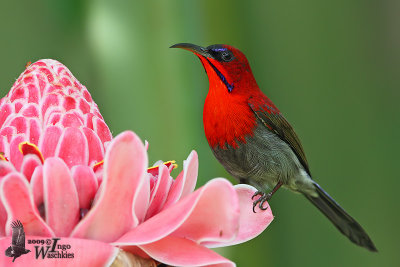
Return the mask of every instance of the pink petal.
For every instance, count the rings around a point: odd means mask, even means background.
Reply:
[[[33,203],[32,194],[28,183],[24,177],[17,173],[11,173],[2,180],[0,188],[0,196],[8,215],[7,226],[6,233],[11,234],[11,229],[10,225],[12,221],[19,220],[23,223],[25,232],[28,235],[38,235],[46,237],[54,236],[53,232],[42,219]]]
[[[52,108],[50,112],[47,112],[44,125],[58,125],[61,123],[59,123],[61,119],[62,115],[61,110],[60,108]]]
[[[78,195],[72,177],[68,168],[62,160],[58,158],[48,158],[43,165],[43,178],[44,200],[46,215],[46,222],[54,231],[57,236],[68,236],[79,220],[79,204]]]
[[[26,87],[28,87],[29,95],[28,102],[30,103],[34,103],[38,104],[39,102],[39,89],[36,84],[30,84]],[[31,78],[33,79],[32,75]]]
[[[15,101],[14,104],[15,113],[19,113],[21,109],[26,103],[25,104],[26,100],[27,99],[22,99],[19,101]]]
[[[239,184],[234,186],[239,198],[240,208],[240,212],[239,231],[237,237],[233,240],[229,242],[217,243],[205,242],[204,244],[208,247],[216,247],[239,244],[247,241],[254,238],[263,232],[268,226],[272,221],[274,217],[271,210],[270,206],[268,204],[268,209],[264,211],[257,209],[255,214],[253,211],[253,202],[252,197],[257,190],[257,189],[249,185],[243,184]]]
[[[74,112],[69,112],[63,115],[61,123],[65,128],[69,127],[78,128],[83,125],[84,125],[84,120],[82,116],[81,115]]]
[[[0,237],[2,237],[6,235],[5,232],[5,227],[7,219],[7,213],[4,206],[2,202],[0,200]]]
[[[27,154],[29,155],[24,156],[23,161],[21,168],[21,171],[24,175],[29,182],[31,179],[31,177],[35,169],[42,164],[41,160],[35,155],[31,154]]]
[[[30,182],[33,194],[33,198],[35,206],[37,207],[41,206],[44,202],[43,183],[43,166],[38,166],[34,171],[31,178]]]
[[[78,195],[79,199],[79,207],[82,209],[89,209],[91,205],[98,188],[97,179],[93,171],[93,169],[87,166],[76,166],[72,168],[72,174]]]
[[[103,143],[102,145],[101,141],[94,131],[89,128],[85,127],[83,127],[83,133],[85,134],[88,144],[89,153],[89,157],[88,161],[90,165],[96,162],[103,160],[104,156]]]
[[[94,119],[93,117],[93,125],[94,129],[93,129],[97,134],[102,142],[103,143],[111,140],[112,138],[111,133],[108,127],[105,122],[101,119],[95,117]]]
[[[12,172],[16,170],[15,169],[11,162],[8,161],[0,160],[0,180],[1,178],[2,177],[7,175],[7,174]]]
[[[12,172],[16,170],[15,169],[13,165],[10,162],[2,160],[0,162],[0,181],[3,179],[1,178],[7,175],[7,174]],[[3,204],[1,200],[0,203],[0,237],[3,236],[5,236],[5,226],[7,219],[7,213]]]
[[[56,148],[63,130],[60,127],[56,126],[50,126],[45,129],[45,130],[43,134],[41,135],[39,143],[39,147],[42,153],[44,158],[46,158],[51,157],[55,155]]]
[[[9,144],[6,136],[2,136],[0,132],[0,152],[3,152],[4,153],[3,156],[9,155]]]
[[[232,240],[235,236],[238,229],[239,217],[239,205],[237,196],[233,187],[226,179],[214,179],[185,198],[168,208],[162,211],[136,227],[114,242],[115,245],[136,245],[145,244],[157,241],[172,233],[177,236],[183,236],[197,241],[216,240]]]
[[[132,205],[133,223],[134,226],[139,225],[137,224],[142,223],[145,218],[148,209],[150,196],[150,180],[148,177],[149,174],[146,173],[142,183],[139,189],[137,194],[135,194]]]
[[[72,110],[76,108],[76,100],[72,97],[70,96],[66,96],[64,99],[62,104],[66,111]],[[64,83],[63,85],[65,86],[66,84]]]
[[[1,127],[0,134],[0,135],[6,137],[7,141],[7,142],[11,142],[12,137],[14,136],[16,131],[14,127],[7,126],[2,128]]]
[[[19,135],[18,136],[14,136],[10,144],[10,160],[14,166],[17,170],[20,170],[21,164],[22,164],[23,156],[21,152],[19,150],[19,144],[24,141],[26,140],[23,136]]]
[[[227,259],[221,256],[215,252],[192,241],[187,239],[172,236],[168,236],[160,240],[149,244],[139,246],[139,247],[154,259],[165,264],[173,266],[221,266],[235,266],[235,264]]]
[[[87,127],[91,129],[93,129],[93,123],[94,115],[91,113],[87,113],[89,114],[86,114],[85,122],[87,123],[85,123],[86,127]]]
[[[23,107],[22,111],[22,115],[25,117],[38,117],[39,115],[38,105],[34,104],[29,104],[24,107]]]
[[[42,104],[42,116],[45,117],[46,117],[47,114],[46,113],[48,108],[54,106],[52,107],[57,106],[55,107],[59,106],[59,102],[60,102],[59,98],[57,94],[47,94],[46,96],[42,98],[43,103]]]
[[[41,128],[39,121],[36,119],[30,119],[29,122],[29,141],[37,146],[39,141],[42,129]]]
[[[19,116],[14,118],[10,121],[9,125],[15,127],[17,130],[17,134],[24,133],[28,132],[27,131],[27,119],[25,117]]]
[[[209,189],[208,195],[202,205],[197,205],[191,215],[172,235],[184,237],[198,242],[211,241],[215,241],[224,242],[232,240],[236,237],[239,226],[240,211],[238,198],[232,185],[227,180],[219,178],[213,180],[221,181],[221,185],[215,186],[212,188],[216,191],[213,192]],[[225,182],[225,190],[223,190],[222,182]]]
[[[13,111],[12,105],[10,104],[5,104],[1,106],[0,119],[0,127],[2,127],[4,122],[5,122],[8,117]]]
[[[98,199],[94,204],[89,212],[81,221],[72,233],[74,237],[94,239],[110,242],[115,240],[128,230],[134,226],[134,219],[132,213],[132,203],[135,195],[140,193],[138,190],[146,177],[147,155],[144,146],[138,137],[133,132],[127,131],[122,133],[112,140],[105,157],[103,173],[104,177],[98,193],[99,195]]]
[[[193,150],[188,157],[188,159],[184,161],[183,166],[184,171],[185,169],[184,176],[187,176],[182,179],[185,181],[182,190],[181,197],[179,198],[182,198],[190,194],[194,191],[196,185],[198,173],[198,157],[197,152]]]
[[[193,150],[183,164],[183,170],[176,179],[172,185],[165,204],[164,209],[168,207],[180,199],[193,192],[196,184],[198,172],[198,157],[196,152]]]
[[[28,244],[26,241],[26,249],[30,250],[30,252],[19,257],[12,263],[13,258],[4,256],[4,251],[11,245],[11,236],[0,240],[0,249],[3,254],[0,258],[0,266],[27,266],[32,267],[53,266],[57,266],[61,267],[66,266],[110,266],[116,257],[119,251],[119,249],[110,245],[109,244],[93,240],[78,239],[70,238],[62,238],[57,241],[57,245],[66,246],[68,245],[72,248],[64,250],[64,254],[66,253],[73,254],[73,258],[46,258],[42,259],[41,256],[36,260],[36,248],[37,244]],[[26,236],[26,240],[42,240],[47,241],[41,236],[30,236]],[[62,250],[55,248],[61,253]],[[23,223],[24,229],[26,225]],[[39,249],[43,246],[39,245]],[[42,247],[46,250],[46,246]]]
[[[170,188],[171,182],[171,180],[168,168],[165,165],[161,164],[163,165],[159,165],[158,176],[156,184],[154,185],[153,190],[151,194],[151,197],[149,207],[146,215],[146,219],[147,219],[153,216],[157,213],[162,209],[167,198],[168,192]]]
[[[81,113],[86,114],[90,112],[90,104],[84,99],[80,99],[79,104],[79,109],[83,112]]]
[[[87,165],[88,161],[88,146],[86,138],[82,132],[78,128],[74,128],[70,127],[71,128],[66,128],[60,139],[59,143],[56,150],[56,155],[65,161],[64,162],[70,167],[77,165]]]

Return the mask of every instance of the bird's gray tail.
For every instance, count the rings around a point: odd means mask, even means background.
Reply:
[[[377,252],[377,249],[368,235],[358,222],[349,215],[344,209],[340,207],[338,203],[332,198],[315,182],[316,192],[318,193],[318,197],[314,197],[304,194],[308,200],[316,206],[336,227],[339,231],[350,239],[354,243],[360,246],[364,247],[373,252]]]

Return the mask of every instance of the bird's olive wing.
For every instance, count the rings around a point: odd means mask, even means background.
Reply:
[[[275,133],[278,137],[289,145],[308,174],[311,176],[306,157],[303,148],[297,135],[289,123],[276,108],[276,112],[270,110],[272,109],[267,105],[260,104],[253,100],[249,98],[249,105],[252,110],[255,114],[258,119],[271,131]]]

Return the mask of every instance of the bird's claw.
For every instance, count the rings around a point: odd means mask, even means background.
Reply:
[[[252,196],[252,199],[256,196],[260,195],[260,197],[256,200],[253,202],[253,212],[256,213],[255,208],[258,204],[259,209],[263,210],[267,210],[268,208],[268,204],[265,208],[264,205],[264,203],[268,201],[271,197],[271,194],[266,194],[262,192],[258,191]]]
[[[253,195],[251,199],[253,200],[254,198],[255,197],[259,195],[261,196],[265,194],[264,193],[260,191],[256,191]]]

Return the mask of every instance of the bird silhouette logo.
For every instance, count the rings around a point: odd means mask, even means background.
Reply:
[[[12,242],[11,246],[6,249],[5,254],[5,255],[9,257],[13,257],[13,261],[11,262],[14,262],[16,258],[24,254],[26,254],[30,252],[30,250],[25,249],[25,234],[24,229],[22,223],[18,220],[11,223],[12,230]]]

